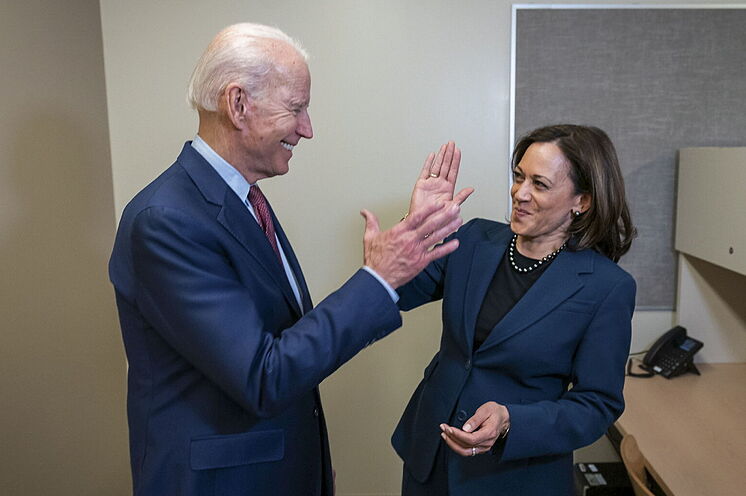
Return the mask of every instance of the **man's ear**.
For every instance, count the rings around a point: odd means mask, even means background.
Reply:
[[[233,83],[227,86],[223,95],[224,103],[226,107],[228,117],[232,124],[238,129],[242,129],[248,124],[249,108],[249,101],[247,93],[237,84]]]

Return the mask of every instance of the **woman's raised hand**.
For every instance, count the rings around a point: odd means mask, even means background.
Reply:
[[[461,152],[452,140],[446,144],[442,145],[437,153],[430,153],[424,163],[419,177],[415,185],[410,201],[409,212],[413,212],[429,203],[442,202],[455,202],[460,205],[473,193],[474,188],[464,188],[454,197],[455,187],[461,159]]]

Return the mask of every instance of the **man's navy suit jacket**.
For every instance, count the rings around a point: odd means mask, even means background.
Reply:
[[[363,269],[313,309],[302,271],[285,234],[273,213],[277,235],[299,285],[303,306],[300,310],[282,267],[262,231],[247,208],[210,165],[187,142],[175,163],[131,201],[123,213],[110,262],[110,277],[114,285],[128,363],[128,412],[134,495],[331,495],[332,479],[328,444],[317,384],[363,348],[401,325],[399,311],[384,287]]]
[[[477,494],[508,494],[514,496],[566,496],[572,494],[572,451],[598,439],[623,410],[624,367],[629,350],[636,286],[633,278],[609,259],[591,250],[561,252],[536,282],[494,328],[476,352],[473,348],[476,320],[489,285],[513,235],[507,225],[476,218],[463,226],[455,236],[460,242],[458,250],[434,262],[408,284],[398,289],[401,309],[406,310],[442,298],[443,329],[439,351],[428,366],[391,440],[411,476],[423,483],[430,477],[439,445],[443,450],[439,426],[443,422],[460,428],[481,404],[492,401],[508,406],[511,427],[505,443],[499,442],[490,454],[463,458],[455,454],[448,457],[449,493],[453,496],[471,496]]]

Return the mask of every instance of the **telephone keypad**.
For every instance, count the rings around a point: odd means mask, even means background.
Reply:
[[[661,359],[659,365],[663,370],[664,375],[670,374],[680,367],[688,357],[688,353],[682,350],[678,349],[672,349],[669,354]]]

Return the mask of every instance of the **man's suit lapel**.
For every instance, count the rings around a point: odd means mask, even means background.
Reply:
[[[559,254],[546,271],[493,329],[478,351],[479,353],[499,344],[518,333],[528,328],[582,288],[583,284],[578,274],[585,272],[592,272],[592,263],[588,253],[563,251]]]
[[[221,207],[216,219],[250,254],[257,261],[257,265],[280,287],[284,296],[299,317],[302,315],[284,270],[275,253],[268,242],[266,236],[244,204],[202,156],[187,143],[181,153],[178,160],[190,176],[207,201]]]
[[[510,229],[497,229],[487,233],[488,239],[479,243],[475,246],[471,261],[464,299],[464,332],[463,341],[466,345],[466,353],[471,354],[475,332],[476,321],[488,288],[512,235]]]
[[[263,268],[275,281],[280,287],[287,301],[300,317],[301,313],[291,287],[287,279],[284,269],[268,241],[264,232],[243,203],[232,190],[227,189],[224,204],[217,220],[250,252]],[[273,215],[276,230],[279,225]]]
[[[313,305],[305,279],[299,263],[288,239],[274,213],[270,206],[270,209],[276,232],[284,253],[297,282],[303,306],[303,313],[305,314],[313,308]]]

